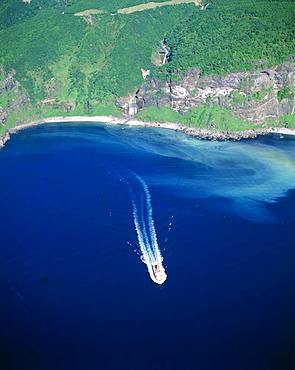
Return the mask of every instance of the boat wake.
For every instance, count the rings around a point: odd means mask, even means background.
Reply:
[[[150,193],[147,185],[143,179],[134,173],[134,176],[137,181],[138,186],[135,192],[131,187],[129,187],[132,203],[134,224],[137,235],[139,245],[141,252],[141,260],[146,264],[151,280],[157,284],[162,284],[166,281],[167,277],[165,270],[162,263],[163,259],[159,247],[153,217],[153,213]]]

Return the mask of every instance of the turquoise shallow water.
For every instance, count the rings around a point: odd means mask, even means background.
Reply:
[[[294,247],[295,235],[295,140],[272,137],[240,142],[212,142],[197,140],[169,130],[127,128],[88,124],[51,124],[18,133],[0,153],[0,190],[1,194],[0,223],[0,290],[1,296],[0,317],[0,369],[30,369],[206,369],[261,370],[294,369],[295,325],[293,314],[295,307]],[[168,278],[162,286],[154,284],[140,258],[141,252],[135,227],[133,201],[142,220],[141,228],[151,246],[154,240],[150,233],[146,195],[137,178],[143,179],[151,198],[152,216],[158,245]]]

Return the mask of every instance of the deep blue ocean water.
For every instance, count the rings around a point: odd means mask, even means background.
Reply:
[[[295,370],[295,139],[272,137],[240,142],[214,142],[197,140],[168,130],[127,128],[88,124],[51,124],[17,133],[0,152],[0,363],[1,370],[203,370]],[[157,236],[168,278],[164,285],[154,285],[141,258],[133,218],[130,190],[140,192],[135,176],[144,179],[150,193]]]

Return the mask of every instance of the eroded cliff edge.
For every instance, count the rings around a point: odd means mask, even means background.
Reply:
[[[200,69],[194,69],[185,74],[179,74],[173,79],[168,76],[166,79],[148,78],[144,84],[134,94],[124,98],[117,99],[117,103],[124,111],[125,115],[133,115],[142,109],[152,107],[167,107],[179,113],[184,114],[195,108],[204,106],[209,107],[221,107],[230,110],[235,116],[253,124],[253,128],[258,124],[266,124],[273,125],[284,124],[288,127],[288,121],[284,122],[284,116],[294,115],[295,107],[295,57],[290,56],[290,60],[276,67],[248,72],[238,72],[223,76],[202,76]]]
[[[233,138],[254,137],[258,135],[268,133],[270,128],[277,127],[295,129],[295,57],[291,56],[288,61],[276,67],[248,72],[239,72],[221,76],[202,76],[200,69],[194,69],[184,74],[176,74],[173,79],[169,74],[163,79],[148,76],[142,86],[134,93],[126,97],[117,99],[116,104],[122,111],[122,122],[136,122],[129,119],[134,117],[142,119],[139,114],[149,108],[158,109],[165,108],[178,113],[180,118],[190,114],[190,121],[175,120],[170,122],[182,124],[182,130],[199,137],[226,138]],[[26,90],[22,88],[15,78],[13,71],[5,73],[0,67],[0,146],[3,146],[9,137],[9,132],[14,126],[18,127],[33,121],[41,121],[46,118],[60,116],[89,116],[89,112],[78,112],[74,110],[68,110],[64,102],[50,107],[50,110],[43,110],[42,102],[33,105]],[[224,127],[216,122],[214,115],[210,119],[202,120],[202,114],[198,114],[198,120],[194,122],[194,110],[205,107],[207,113],[216,108],[224,109],[243,123],[238,127],[230,122]],[[156,117],[152,119],[145,119],[151,124],[166,121]],[[222,122],[227,119],[222,116],[220,120]],[[188,130],[194,129],[193,134]]]

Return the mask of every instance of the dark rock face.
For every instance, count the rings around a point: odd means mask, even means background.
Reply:
[[[202,77],[199,69],[194,69],[181,76],[178,81],[152,79],[148,79],[136,93],[133,97],[138,109],[145,107],[169,107],[178,112],[183,113],[190,111],[192,108],[206,105],[211,107],[216,106],[231,109],[233,113],[243,119],[256,123],[262,123],[269,119],[276,120],[282,115],[292,114],[295,109],[295,61],[290,61],[272,69],[249,72],[242,72],[234,73],[224,76],[206,76]],[[126,111],[126,105],[127,99],[122,99],[116,103]],[[279,99],[279,91],[289,92]],[[132,99],[129,95],[128,100]]]
[[[7,91],[9,91],[15,88],[16,86],[16,84],[13,78],[13,75],[8,75],[8,76],[5,80],[4,90]]]
[[[7,120],[8,116],[8,114],[4,109],[0,107],[0,122],[1,124],[5,124]]]
[[[0,97],[7,95],[7,102],[4,106],[0,106],[0,124],[5,125],[8,119],[10,113],[18,110],[22,107],[28,103],[29,99],[27,95],[23,93],[19,87],[18,83],[14,79],[14,72],[6,73],[0,65],[0,75],[2,79],[0,83]]]
[[[13,72],[9,73],[6,76],[2,66],[0,69],[0,75],[4,76],[4,78],[2,82],[0,84],[0,94],[3,93],[13,90],[17,85],[13,78],[14,74]]]

